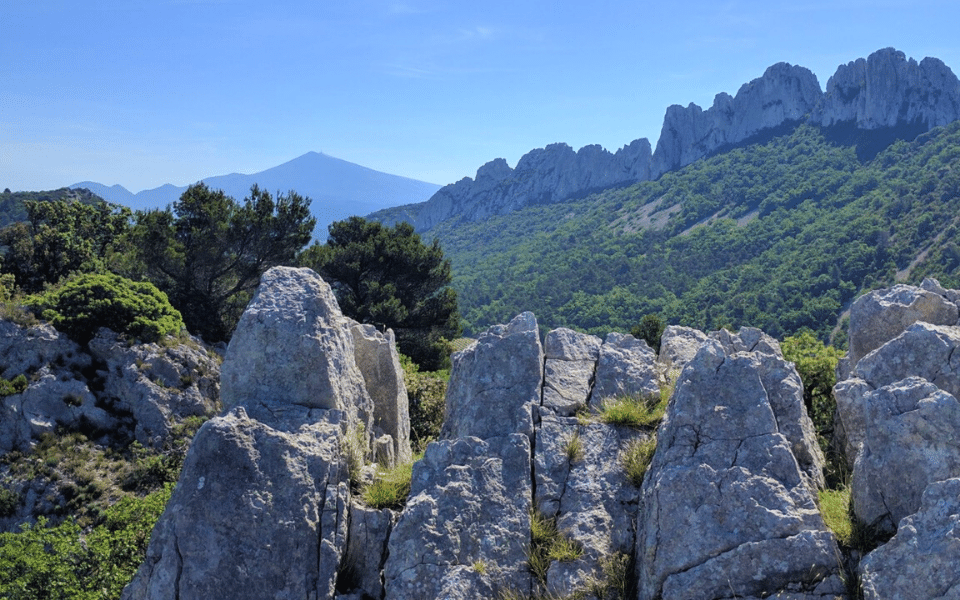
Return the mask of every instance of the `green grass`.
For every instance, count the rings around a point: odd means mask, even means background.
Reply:
[[[362,495],[364,503],[373,508],[382,509],[382,508],[401,509],[406,503],[411,487],[412,469],[414,463],[422,457],[422,453],[415,456],[411,462],[403,463],[389,469],[380,469],[373,483],[363,488]]]
[[[632,485],[639,488],[642,484],[645,475],[651,462],[656,449],[657,439],[655,435],[645,439],[639,439],[631,440],[621,454],[620,461],[623,468],[628,479]]]
[[[623,396],[607,400],[603,402],[600,414],[600,420],[605,423],[630,427],[639,429],[656,426],[664,416],[669,398],[662,395],[648,397],[630,396]]]
[[[853,542],[854,526],[850,513],[850,487],[845,487],[841,489],[832,489],[822,490],[818,492],[821,514],[827,526],[834,534],[841,545],[849,548]]]
[[[531,571],[541,584],[545,584],[547,572],[551,563],[555,561],[572,561],[578,559],[582,554],[583,550],[581,545],[575,541],[570,539],[557,529],[556,521],[543,515],[539,510],[533,509],[530,514],[531,530],[531,546],[529,556],[529,566]]]
[[[583,459],[584,453],[583,444],[579,434],[579,432],[575,432],[565,442],[564,450],[568,460],[571,464],[579,461]]]

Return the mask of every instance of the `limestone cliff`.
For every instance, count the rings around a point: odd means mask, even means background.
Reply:
[[[707,110],[692,103],[687,106],[674,105],[667,108],[657,148],[652,154],[650,141],[641,137],[614,153],[597,146],[586,146],[577,152],[562,142],[527,152],[513,169],[501,157],[482,166],[474,179],[468,178],[441,188],[428,202],[391,208],[368,216],[389,225],[403,221],[411,222],[419,232],[426,231],[449,219],[476,221],[495,215],[506,214],[532,204],[558,202],[607,187],[655,179],[713,153],[774,129],[802,123],[826,127],[845,125],[868,131],[905,125],[926,130],[960,119],[960,81],[942,61],[930,57],[918,62],[891,47],[839,67],[823,92],[815,75],[804,67],[781,63],[769,67],[762,76],[740,87],[735,96],[720,92]]]

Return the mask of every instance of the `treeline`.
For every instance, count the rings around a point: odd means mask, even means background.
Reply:
[[[428,235],[437,235],[452,263],[465,329],[469,333],[506,320],[522,310],[534,310],[544,328],[567,326],[599,334],[614,330],[627,331],[646,314],[659,314],[665,321],[706,330],[754,325],[779,338],[804,330],[814,331],[821,340],[829,340],[844,308],[863,291],[903,281],[916,283],[925,276],[937,276],[945,286],[960,287],[960,249],[955,240],[960,203],[960,122],[907,141],[896,142],[867,162],[858,160],[856,147],[831,142],[822,130],[807,125],[762,144],[737,149],[701,161],[659,179],[559,204],[535,206],[479,223],[445,223]]]

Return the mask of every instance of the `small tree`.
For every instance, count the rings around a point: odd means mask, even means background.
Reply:
[[[659,354],[660,350],[662,334],[665,328],[665,324],[661,318],[655,314],[647,314],[642,318],[640,323],[631,330],[631,334],[636,338],[645,340],[650,347]]]
[[[394,330],[400,352],[408,356],[424,370],[433,371],[443,367],[449,356],[448,341],[460,336],[461,328],[456,293],[449,285],[451,280],[450,262],[444,258],[438,240],[426,246],[409,223],[401,223],[391,228],[359,217],[352,218],[331,224],[326,245],[315,244],[304,253],[303,264],[314,269],[332,286],[343,313],[359,322],[373,324],[382,331],[390,328]]]
[[[832,432],[834,414],[836,406],[832,390],[836,380],[836,367],[843,352],[830,346],[825,346],[810,330],[804,330],[796,335],[785,338],[780,344],[785,359],[795,364],[804,386],[804,401],[818,434],[823,437],[829,437]]]

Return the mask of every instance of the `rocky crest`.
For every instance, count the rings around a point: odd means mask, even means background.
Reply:
[[[780,62],[768,68],[762,76],[742,86],[734,97],[724,92],[717,95],[712,106],[705,110],[695,104],[670,106],[666,112],[656,151],[651,154],[651,142],[641,137],[612,154],[598,146],[586,146],[577,152],[562,142],[526,153],[512,170],[502,157],[480,167],[474,179],[466,178],[442,188],[426,202],[383,210],[368,216],[389,225],[402,221],[411,222],[421,233],[453,217],[469,222],[508,213],[528,205],[557,202],[582,195],[601,188],[656,179],[664,174],[773,128],[802,123],[825,127],[852,125],[865,131],[907,125],[930,129],[960,119],[960,81],[942,61],[928,57],[918,63],[891,47],[839,67],[829,80],[824,94],[815,75],[805,68]]]

